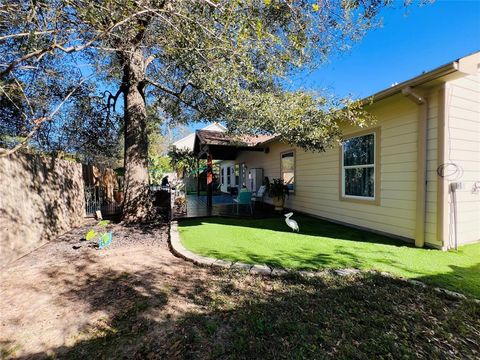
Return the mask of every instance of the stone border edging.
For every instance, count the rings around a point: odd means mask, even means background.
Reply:
[[[213,267],[214,266],[228,269],[243,270],[250,274],[272,276],[282,276],[291,273],[300,274],[301,276],[310,277],[316,276],[319,272],[307,271],[296,271],[270,267],[266,265],[255,264],[255,265],[239,262],[235,262],[217,259],[195,254],[184,247],[181,243],[178,228],[178,223],[175,219],[170,222],[170,229],[169,240],[171,252],[178,257],[191,262],[199,266]],[[407,283],[425,288],[430,286],[418,280],[394,276],[390,273],[371,270],[370,272],[382,275],[383,276],[398,279]],[[438,293],[445,295],[450,298],[456,300],[466,300],[468,297],[463,294],[442,288],[434,286],[433,290]],[[360,273],[361,270],[350,268],[345,269],[333,269],[332,272],[339,276],[345,276]],[[470,298],[477,303],[480,303],[480,299]]]

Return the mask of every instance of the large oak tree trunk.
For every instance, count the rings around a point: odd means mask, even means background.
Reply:
[[[144,97],[144,61],[142,52],[137,49],[124,54],[124,79],[125,83],[124,104],[124,115],[125,155],[124,159],[125,163],[125,195],[123,209],[123,221],[128,222],[137,222],[146,220],[152,217],[154,209],[149,193],[148,158],[147,118],[145,98]]]

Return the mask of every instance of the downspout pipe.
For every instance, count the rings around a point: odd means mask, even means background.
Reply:
[[[423,247],[425,244],[425,234],[427,187],[427,139],[428,117],[428,102],[427,98],[420,95],[412,90],[412,88],[408,86],[402,89],[402,94],[418,106],[418,121],[417,156],[417,179],[416,214],[415,247]]]

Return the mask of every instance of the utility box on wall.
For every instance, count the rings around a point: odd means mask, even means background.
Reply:
[[[248,175],[248,182],[247,186],[250,191],[254,192],[258,191],[259,187],[262,185],[264,177],[263,174],[263,168],[253,168],[249,170]]]

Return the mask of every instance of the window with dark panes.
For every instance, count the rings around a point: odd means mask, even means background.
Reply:
[[[234,167],[235,183],[236,186],[238,186],[240,185],[239,180],[240,182],[240,164],[235,164]]]
[[[290,191],[294,191],[295,187],[295,154],[292,150],[291,152],[281,153],[281,178],[288,187]]]
[[[346,197],[353,197],[375,199],[375,133],[371,133],[363,136],[354,137],[346,140],[342,145],[342,177],[343,181],[342,188],[342,195]]]

